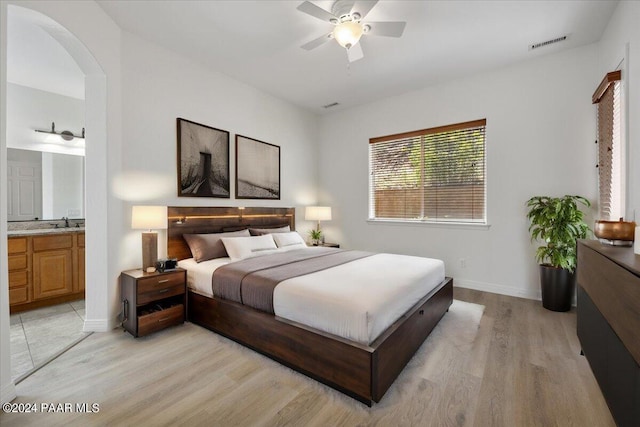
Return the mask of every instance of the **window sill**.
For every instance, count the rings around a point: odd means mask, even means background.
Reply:
[[[367,219],[367,223],[379,225],[390,225],[413,226],[422,226],[449,229],[463,229],[484,230],[488,230],[491,226],[491,224],[485,223],[473,223],[451,222],[440,222],[416,220],[404,220],[382,219]]]

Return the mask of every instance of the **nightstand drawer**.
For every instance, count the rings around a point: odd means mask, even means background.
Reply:
[[[158,287],[151,288],[146,292],[142,293],[139,291],[137,297],[137,305],[143,305],[156,300],[173,296],[178,295],[184,294],[185,290],[185,286],[184,283],[173,284],[172,286],[167,286],[169,284],[165,283],[157,286]]]
[[[174,272],[176,273],[158,275],[150,277],[142,278],[138,279],[137,290],[138,295],[162,289],[184,284],[184,272]]]
[[[173,325],[182,323],[184,320],[184,305],[180,304],[168,308],[145,315],[138,316],[138,336],[142,336]]]

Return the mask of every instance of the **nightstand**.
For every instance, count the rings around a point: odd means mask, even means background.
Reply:
[[[332,243],[327,242],[319,244],[319,246],[326,247],[336,248],[340,248],[340,245],[336,243]]]
[[[135,337],[140,337],[171,326],[183,323],[185,319],[186,295],[186,270],[178,269],[162,272],[147,273],[139,269],[126,271],[121,274],[121,290],[123,305],[123,327]]]

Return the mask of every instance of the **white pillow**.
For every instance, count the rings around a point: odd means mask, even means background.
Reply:
[[[278,250],[271,234],[260,236],[221,238],[222,241],[228,254],[232,261],[240,260],[257,256],[266,255]]]
[[[271,235],[273,238],[278,248],[285,248],[290,249],[306,247],[306,244],[304,240],[298,232],[292,231],[294,232],[282,233],[275,233]]]

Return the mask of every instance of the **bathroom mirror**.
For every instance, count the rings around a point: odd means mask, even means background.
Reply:
[[[83,156],[11,148],[7,148],[7,177],[8,221],[47,220],[58,220],[64,217],[72,219],[84,218],[85,168],[85,160]]]

